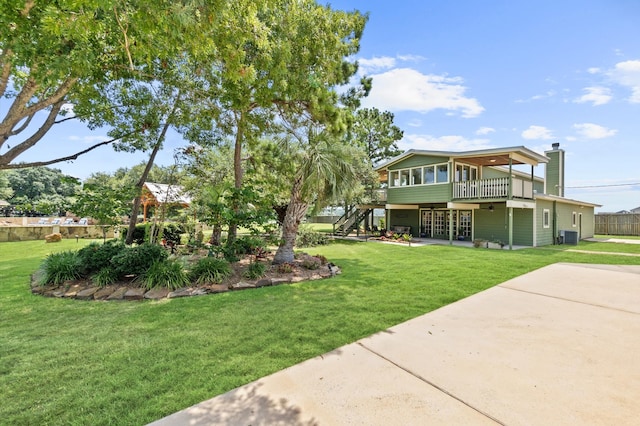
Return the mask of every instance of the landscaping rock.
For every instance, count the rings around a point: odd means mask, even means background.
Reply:
[[[84,300],[89,300],[93,299],[94,294],[100,289],[97,287],[91,287],[85,289],[78,292],[75,298],[77,299]]]
[[[79,292],[86,289],[86,287],[81,286],[77,284],[70,286],[69,288],[65,293],[64,297],[71,298],[75,298]]]
[[[141,300],[146,292],[144,288],[130,288],[125,292],[124,297],[125,300]]]
[[[229,289],[227,285],[223,284],[216,284],[209,286],[209,292],[214,294],[216,293],[220,293],[227,292]]]
[[[167,297],[170,291],[169,289],[165,288],[154,288],[145,293],[144,296],[145,299],[157,300],[162,299]]]
[[[255,285],[256,288],[258,288],[272,285],[272,279],[267,278],[263,278],[258,281],[257,282]]]
[[[116,291],[117,287],[113,286],[106,286],[106,287],[99,289],[94,295],[94,300],[103,300],[107,299]]]
[[[255,288],[257,287],[253,284],[250,284],[243,281],[241,281],[239,282],[231,285],[230,288],[232,290],[241,290]]]
[[[107,300],[111,301],[112,300],[123,300],[126,293],[129,289],[130,288],[124,287],[118,287],[112,294],[107,297]]]
[[[204,289],[202,288],[198,288],[193,291],[192,290],[191,296],[196,296],[205,295],[209,293]]]
[[[48,243],[54,242],[58,242],[62,241],[62,237],[61,233],[53,233],[51,234],[45,235],[45,242]]]
[[[192,290],[188,288],[182,288],[177,290],[170,292],[167,294],[167,298],[172,298],[187,297],[192,295]]]
[[[286,284],[291,282],[291,279],[289,278],[272,278],[271,281],[271,285],[275,286],[277,285]]]

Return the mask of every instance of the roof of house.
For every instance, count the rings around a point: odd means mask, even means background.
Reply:
[[[544,194],[536,194],[534,198],[539,199],[551,201],[555,201],[567,204],[571,204],[588,207],[603,207],[599,204],[582,201],[567,198],[554,195]]]
[[[170,203],[189,205],[192,201],[190,196],[184,192],[184,189],[178,185],[172,185],[149,182],[145,182],[144,186],[149,192],[158,204],[172,204]]]
[[[459,152],[447,151],[440,151],[418,150],[412,149],[405,152],[376,167],[375,170],[382,170],[407,158],[415,155],[448,157],[451,158],[462,159],[466,162],[480,166],[495,166],[513,164],[523,164],[536,165],[549,162],[549,157],[539,154],[523,146],[517,146],[515,147],[499,148]]]
[[[1,199],[0,200],[0,206],[8,206],[11,204],[5,200]]]

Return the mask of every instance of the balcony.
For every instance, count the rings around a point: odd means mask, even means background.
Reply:
[[[497,178],[459,182],[453,182],[453,199],[477,200],[490,199],[506,199],[510,198],[509,189],[510,178],[506,177],[504,178]],[[511,196],[513,198],[533,199],[533,183],[522,179],[512,178],[511,181],[513,186]]]

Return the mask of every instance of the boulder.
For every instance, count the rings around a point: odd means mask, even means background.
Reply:
[[[110,301],[113,300],[123,300],[126,293],[129,289],[126,287],[121,287],[119,288],[118,288],[106,298]]]
[[[91,287],[80,291],[76,294],[75,298],[77,299],[84,300],[88,300],[93,299],[93,295],[100,289],[96,287]]]
[[[147,291],[143,288],[130,288],[125,292],[124,297],[125,300],[139,300],[143,299],[144,295]]]
[[[60,242],[62,239],[62,234],[60,233],[53,233],[51,234],[45,235],[45,242],[47,243],[56,242]]]
[[[144,296],[145,299],[157,300],[162,299],[167,297],[167,296],[170,292],[170,290],[166,288],[154,288],[145,293]]]

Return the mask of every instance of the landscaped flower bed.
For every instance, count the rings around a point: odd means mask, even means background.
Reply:
[[[76,252],[61,252],[48,256],[39,271],[32,275],[32,293],[52,297],[60,297],[84,300],[134,300],[184,297],[263,287],[331,277],[339,273],[339,268],[328,262],[324,256],[299,253],[293,263],[273,265],[271,253],[261,249],[251,254],[236,255],[236,261],[230,262],[223,258],[212,257],[207,250],[200,250],[188,255],[172,254],[161,246],[148,244],[128,248],[116,241],[103,244],[92,244]]]

